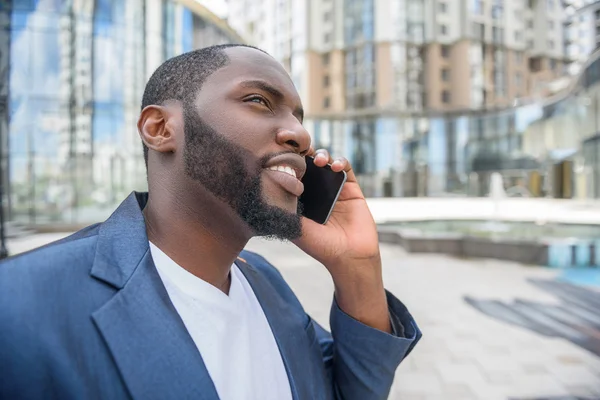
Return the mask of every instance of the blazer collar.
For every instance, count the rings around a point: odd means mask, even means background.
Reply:
[[[145,222],[142,211],[147,202],[148,194],[133,192],[100,228],[94,263],[90,275],[115,287],[118,291],[109,301],[91,315],[93,320],[104,339],[114,359],[133,398],[146,399],[172,398],[175,392],[178,398],[195,398],[205,400],[218,400],[217,392],[199,352],[179,315],[171,302],[153,262],[149,248]],[[307,335],[303,321],[287,302],[283,301],[270,281],[255,268],[242,259],[238,259],[236,263],[250,284],[269,322],[285,366],[294,399],[319,398],[324,394],[314,392],[318,385],[310,384],[322,380],[319,369],[314,368],[323,361],[312,351],[297,351],[319,345],[314,336]]]
[[[106,221],[100,225],[94,263],[91,271],[91,275],[119,289],[123,288],[149,249],[145,221],[142,211],[148,200],[148,193],[132,192]]]

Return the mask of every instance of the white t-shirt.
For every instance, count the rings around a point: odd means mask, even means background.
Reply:
[[[231,268],[231,280],[229,296],[210,284],[202,280],[181,267],[156,246],[150,242],[151,253],[161,279],[174,306],[184,323],[201,355],[221,400],[291,400],[292,396],[288,378],[276,341],[260,304],[245,277],[235,264]]]

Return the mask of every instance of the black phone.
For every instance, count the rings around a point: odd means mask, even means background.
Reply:
[[[341,191],[343,186],[347,179],[347,175],[345,171],[337,172],[332,171],[329,164],[324,167],[318,167],[314,165],[314,158],[310,156],[305,157],[307,168],[302,180],[304,187],[304,191],[299,200],[303,205],[303,216],[321,224],[325,224],[328,220]]]

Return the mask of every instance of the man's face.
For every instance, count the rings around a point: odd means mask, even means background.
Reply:
[[[268,55],[253,49],[237,47],[225,50],[231,60],[227,66],[215,72],[205,81],[195,104],[186,104],[184,108],[185,145],[184,156],[186,174],[233,208],[257,235],[293,239],[299,237],[301,233],[299,196],[303,189],[300,179],[305,170],[304,156],[310,145],[310,137],[302,126],[302,109],[299,97],[286,71]]]

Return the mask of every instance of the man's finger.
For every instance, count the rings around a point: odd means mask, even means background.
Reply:
[[[332,160],[329,153],[326,149],[317,149],[315,153],[314,160],[314,164],[320,167],[324,167],[327,163],[328,164],[332,162]]]
[[[344,157],[339,157],[335,159],[334,159],[332,163],[331,164],[331,169],[335,172],[339,172],[343,170],[347,172],[351,169],[351,167],[349,161]]]

